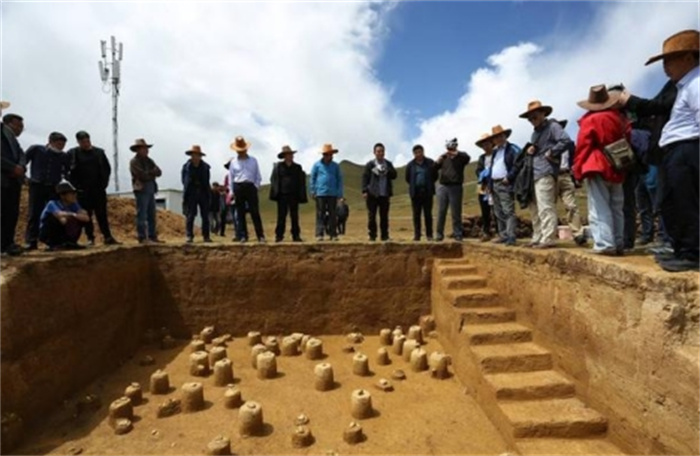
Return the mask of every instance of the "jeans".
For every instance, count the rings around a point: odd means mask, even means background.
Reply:
[[[664,225],[671,239],[675,255],[680,258],[697,261],[699,256],[700,238],[700,222],[699,167],[698,140],[690,141],[685,141],[672,144],[668,146],[668,151],[663,160],[662,166],[665,176],[661,207]]]
[[[618,184],[607,182],[599,175],[595,175],[586,179],[590,228],[594,244],[593,251],[614,250],[622,250],[624,246],[624,199],[623,184]]]
[[[112,236],[108,220],[107,203],[107,198],[106,191],[102,188],[88,188],[78,192],[78,201],[81,207],[87,212],[90,219],[85,225],[85,231],[86,237],[90,240],[94,240],[94,226],[92,218],[94,214],[101,232],[105,240],[112,239]]]
[[[556,193],[557,195],[556,181],[553,176],[547,175],[536,180],[534,184],[534,197],[529,205],[530,209],[533,227],[533,234],[532,243],[550,244],[556,242],[558,235],[558,219],[556,209]]]
[[[247,209],[250,213],[258,241],[265,238],[259,208],[258,194],[257,189],[253,183],[247,182],[243,183],[234,183],[235,205],[240,234],[240,239],[248,240],[248,234],[245,214]]]
[[[423,215],[426,237],[431,240],[433,236],[433,221],[432,217],[433,195],[426,192],[417,191],[416,195],[411,199],[414,233],[414,239],[418,241],[421,237],[421,215]]]
[[[340,234],[345,234],[346,227],[347,217],[339,217],[337,220],[337,233]]]
[[[7,179],[10,181],[8,185],[3,186],[0,191],[0,248],[3,253],[11,246],[15,244],[14,238],[15,238],[16,227],[18,220],[22,185],[17,179]]]
[[[437,190],[438,210],[437,225],[436,229],[438,241],[444,239],[444,231],[448,206],[449,205],[452,218],[453,232],[454,239],[460,240],[463,238],[462,211],[463,187],[461,183],[456,185],[440,185]]]
[[[388,220],[390,205],[390,197],[386,196],[375,197],[368,193],[366,200],[366,204],[368,212],[368,234],[370,239],[373,240],[377,238],[377,220],[376,222],[377,211],[379,211],[380,225],[380,234],[382,240],[387,240],[389,237],[389,220]]]
[[[31,183],[29,187],[29,192],[28,211],[29,209],[28,221],[25,232],[25,241],[27,244],[36,243],[39,237],[40,219],[42,213],[47,203],[51,200],[57,198],[54,185],[38,183]]]
[[[337,197],[333,196],[316,196],[316,236],[322,238],[326,229],[327,228],[329,236],[333,239],[336,235],[337,231],[336,225],[337,221],[336,209],[337,205]],[[326,220],[328,223],[328,228],[326,225]]]
[[[493,207],[497,221],[499,237],[514,241],[516,238],[516,232],[517,219],[515,213],[515,206],[513,190],[510,186],[500,181],[493,182],[492,195],[494,204]]]
[[[300,239],[299,212],[299,203],[297,197],[290,195],[279,195],[277,202],[277,222],[275,231],[277,240],[283,240],[286,227],[286,222],[287,214],[289,213],[291,220],[291,231],[292,239]]]
[[[572,176],[569,172],[563,172],[559,174],[557,181],[557,194],[562,201],[567,211],[567,221],[574,238],[584,235],[584,231],[579,210],[578,210],[576,198],[576,188],[574,184]]]
[[[153,240],[157,240],[156,221],[155,192],[156,187],[154,181],[145,182],[142,190],[134,192],[136,201],[136,208],[137,212],[136,219],[137,234],[139,241],[145,240],[147,238]]]
[[[206,190],[193,192],[185,197],[186,215],[186,235],[189,239],[194,237],[194,221],[198,213],[198,208],[201,216],[202,224],[202,234],[204,239],[208,239],[210,236],[210,221],[208,212],[210,207],[209,192]]]
[[[624,248],[629,249],[634,248],[636,236],[636,212],[637,208],[636,201],[636,188],[640,179],[638,174],[630,171],[626,176],[623,184],[624,206],[623,204],[624,224]]]

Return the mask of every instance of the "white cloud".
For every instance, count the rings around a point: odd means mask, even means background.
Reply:
[[[618,3],[600,6],[596,19],[581,33],[548,37],[545,44],[529,43],[515,44],[488,58],[488,67],[481,68],[470,76],[465,92],[453,110],[420,122],[420,132],[414,142],[422,143],[433,156],[444,150],[444,140],[456,136],[460,139],[461,147],[475,158],[481,153],[472,143],[482,134],[498,123],[513,130],[511,141],[521,145],[529,140],[531,127],[527,121],[518,117],[525,109],[530,100],[539,99],[555,108],[552,117],[569,120],[568,132],[575,140],[576,120],[584,113],[575,103],[587,97],[589,87],[599,83],[612,84],[622,82],[634,93],[650,96],[660,89],[652,84],[663,71],[660,64],[648,67],[642,66],[648,57],[659,52],[664,39],[685,28],[698,28],[697,3]]]
[[[232,153],[227,145],[240,133],[254,144],[250,152],[259,158],[265,179],[283,143],[300,149],[299,159],[308,170],[323,142],[333,142],[341,151],[337,158],[360,162],[371,156],[371,146],[379,138],[396,151],[402,146],[403,120],[392,106],[388,92],[373,74],[373,66],[385,28],[382,20],[393,4],[345,3],[181,3],[53,4],[19,3],[3,4],[2,97],[13,102],[12,110],[25,116],[27,130],[21,139],[24,145],[43,141],[52,129],[71,135],[81,128],[92,132],[93,142],[111,152],[110,96],[102,94],[97,69],[99,41],[113,34],[124,43],[120,108],[120,179],[122,190],[131,188],[127,168],[131,153],[127,147],[135,138],[144,137],[155,144],[151,154],[164,170],[161,186],[179,187],[179,170],[186,157],[183,152],[192,144],[201,144],[218,177],[223,174],[222,164]]]

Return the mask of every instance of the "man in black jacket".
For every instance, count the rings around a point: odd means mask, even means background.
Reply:
[[[106,189],[108,185],[111,172],[111,167],[103,149],[95,147],[91,144],[90,135],[85,131],[80,131],[75,134],[79,146],[73,148],[68,151],[71,161],[70,182],[78,189],[78,199],[80,206],[86,210],[90,219],[85,225],[85,231],[88,241],[88,245],[95,245],[94,225],[92,219],[94,213],[103,236],[105,245],[115,245],[120,244],[112,235],[108,220]]]
[[[435,164],[437,170],[439,170],[439,181],[440,185],[437,190],[438,206],[437,235],[436,240],[441,242],[444,238],[444,230],[446,219],[448,205],[449,205],[452,217],[453,231],[453,237],[455,241],[461,242],[463,238],[462,213],[464,170],[470,161],[470,156],[466,153],[457,150],[458,142],[456,138],[446,141],[447,151],[440,156]]]
[[[433,241],[433,221],[432,217],[433,197],[435,193],[435,183],[438,177],[438,173],[433,160],[425,157],[423,145],[418,144],[413,147],[414,159],[407,164],[405,175],[405,179],[409,186],[409,194],[411,199],[414,231],[414,241],[419,241],[421,237],[421,213],[424,217],[426,240]]]
[[[392,163],[385,159],[385,148],[383,144],[377,143],[374,147],[375,160],[371,160],[366,164],[362,177],[362,194],[366,201],[368,212],[368,233],[370,241],[375,241],[377,234],[377,226],[376,219],[377,211],[379,208],[381,239],[383,241],[389,241],[389,220],[388,220],[390,204],[390,199],[392,195],[392,180],[396,179],[397,173]]]
[[[307,202],[305,174],[301,166],[293,161],[293,156],[298,151],[292,150],[290,146],[284,145],[278,156],[282,161],[275,164],[272,171],[270,189],[270,200],[277,202],[277,218],[275,242],[281,242],[284,238],[287,213],[290,215],[292,240],[296,242],[304,242],[300,236],[299,215],[299,205]]]
[[[0,222],[1,226],[0,233],[1,240],[0,245],[0,252],[15,256],[22,254],[22,249],[14,241],[19,212],[21,189],[25,178],[26,166],[26,157],[17,139],[24,129],[23,118],[15,114],[7,114],[3,118],[0,125],[1,141],[0,149],[1,155],[1,183]],[[10,104],[4,103],[2,108],[6,108]]]

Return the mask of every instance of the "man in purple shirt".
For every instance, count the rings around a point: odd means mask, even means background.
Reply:
[[[242,136],[238,136],[230,146],[237,153],[237,157],[230,161],[229,172],[229,181],[230,189],[234,196],[235,200],[236,213],[240,230],[240,236],[235,237],[234,241],[247,242],[248,234],[245,216],[246,210],[250,213],[254,226],[257,238],[260,243],[265,243],[265,238],[259,208],[258,190],[261,184],[261,174],[256,159],[248,154],[249,144]]]

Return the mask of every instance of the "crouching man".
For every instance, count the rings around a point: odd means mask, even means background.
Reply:
[[[46,244],[49,251],[58,250],[72,250],[85,248],[77,243],[80,236],[83,225],[90,220],[86,211],[81,208],[77,201],[77,191],[68,181],[62,181],[55,187],[58,198],[48,202],[40,217],[40,230],[39,237],[40,241]]]

